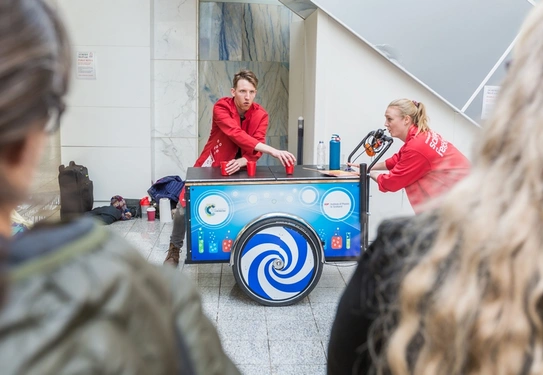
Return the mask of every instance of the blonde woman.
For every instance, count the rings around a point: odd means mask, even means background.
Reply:
[[[58,129],[69,81],[72,54],[63,24],[43,0],[1,0],[0,6],[0,295],[0,368],[0,374],[37,374],[41,375],[84,374],[225,374],[238,375],[239,371],[223,351],[216,329],[203,313],[201,301],[195,287],[181,273],[151,265],[131,245],[88,218],[65,223],[51,224],[37,223],[32,229],[12,237],[10,214],[25,198],[32,183],[48,134]],[[9,293],[2,293],[7,286]]]
[[[469,168],[469,162],[466,157],[449,142],[430,129],[425,105],[418,101],[406,99],[399,99],[391,102],[388,106],[385,113],[385,126],[391,136],[401,140],[404,144],[397,153],[383,162],[377,163],[370,172],[370,176],[378,185],[381,192],[393,192],[405,188],[407,196],[415,212],[419,213],[426,209],[425,203],[439,196],[468,174]]]
[[[543,68],[543,4],[538,4],[525,21],[516,43],[513,60],[503,85],[493,114],[486,124],[475,153],[475,161],[470,174],[444,197],[439,208],[412,219],[388,222],[381,226],[378,239],[370,251],[360,262],[357,278],[348,288],[362,290],[364,294],[360,301],[341,299],[344,307],[353,306],[358,315],[337,314],[335,326],[336,332],[334,354],[342,337],[348,337],[339,329],[347,327],[349,322],[337,322],[342,319],[357,323],[361,316],[367,335],[351,342],[350,350],[360,350],[351,356],[350,373],[365,374],[371,366],[379,373],[431,375],[482,374],[514,375],[543,373]]]

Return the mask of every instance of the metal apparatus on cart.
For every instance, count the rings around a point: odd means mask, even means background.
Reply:
[[[349,161],[359,148],[368,141],[376,156],[369,167],[365,164],[360,165],[360,175],[345,170],[333,175],[320,172],[313,166],[296,165],[293,175],[287,175],[283,166],[258,166],[254,177],[248,177],[245,171],[228,176],[222,176],[219,168],[188,168],[186,181],[187,251],[186,263],[230,263],[238,285],[250,298],[264,305],[281,306],[293,304],[307,296],[319,281],[325,261],[355,260],[367,246],[369,187],[368,172],[390,146],[393,140],[378,131],[369,133],[349,157]]]
[[[393,142],[392,138],[386,135],[384,129],[377,129],[377,130],[369,132],[353,150],[348,157],[348,164],[349,164],[357,160],[364,153],[371,157],[376,157],[372,161],[369,166],[364,163],[360,164],[360,169],[359,171],[362,184],[362,176],[365,176],[364,183],[365,187],[364,191],[364,195],[361,199],[361,230],[363,234],[363,248],[364,252],[368,248],[369,225],[369,200],[370,196],[369,191],[369,182],[370,184],[369,172],[391,146]],[[362,146],[364,146],[364,150],[360,153],[359,151]],[[348,170],[352,170],[349,166]]]

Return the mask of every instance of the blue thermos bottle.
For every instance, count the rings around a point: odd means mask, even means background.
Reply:
[[[340,168],[340,139],[339,135],[335,134],[333,134],[331,140],[330,139],[329,158],[329,169],[332,170],[339,170]]]

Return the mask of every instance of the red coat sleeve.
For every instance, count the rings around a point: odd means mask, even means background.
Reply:
[[[399,158],[399,153],[396,153],[391,157],[386,160],[385,161],[385,165],[388,170],[392,170],[397,163]]]
[[[410,185],[418,180],[431,170],[431,165],[427,158],[417,151],[410,149],[406,149],[392,169],[390,170],[388,174],[385,173],[378,176],[377,181],[380,191],[387,192],[395,192]]]
[[[248,134],[258,141],[260,143],[267,143],[265,138],[267,130],[269,117],[267,113],[264,113],[261,117],[256,119],[255,124],[250,124],[250,128],[248,130]],[[242,157],[246,158],[249,161],[257,161],[262,155],[262,153],[254,151],[254,146],[251,151],[242,148]]]
[[[248,133],[241,129],[238,118],[232,118],[230,109],[226,103],[220,101],[215,104],[213,111],[213,121],[226,136],[243,150],[253,150],[260,141],[252,137]]]

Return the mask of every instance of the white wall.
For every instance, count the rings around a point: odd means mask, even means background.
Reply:
[[[303,115],[305,120],[304,141],[304,164],[314,164],[317,143],[313,142],[316,138],[315,133],[318,128],[318,113],[316,103],[317,96],[316,89],[318,82],[318,72],[316,67],[317,61],[317,43],[316,38],[318,27],[318,17],[310,17],[305,20],[305,67],[303,71]],[[296,101],[296,96],[291,98]],[[291,91],[295,88],[291,85]]]
[[[306,131],[304,148],[312,150],[311,160],[317,160],[315,147],[319,140],[328,141],[332,133],[338,133],[342,137],[341,150],[345,162],[348,155],[369,131],[383,127],[386,107],[392,100],[405,97],[422,102],[427,106],[432,128],[470,157],[472,142],[478,134],[479,129],[444,103],[436,96],[400,70],[322,11],[318,10],[305,20],[306,35],[306,74],[304,104],[304,118],[312,120],[306,122],[306,126],[314,126],[314,133]],[[382,219],[413,213],[404,191],[394,193],[380,193],[376,184],[372,182],[370,206],[370,239],[374,237],[377,225]],[[402,145],[402,141],[397,140],[384,157],[388,157]],[[361,157],[358,161],[371,161],[367,158]],[[314,62],[309,59],[314,53],[316,57]]]
[[[151,79],[150,52],[151,42],[150,19],[150,0],[95,0],[91,2],[83,0],[56,0],[57,5],[66,22],[75,54],[79,51],[94,52],[96,57],[96,80],[77,80],[75,72],[75,62],[72,71],[72,88],[67,100],[68,108],[61,126],[61,161],[65,164],[72,160],[89,168],[90,177],[94,182],[94,196],[96,201],[107,201],[116,194],[132,198],[140,197],[145,193],[151,182]]]
[[[73,80],[73,87],[68,99],[68,110],[62,122],[61,133],[61,151],[63,164],[73,160],[88,167],[95,189],[95,201],[107,201],[116,194],[131,198],[143,197],[153,181],[168,175],[184,175],[187,166],[192,166],[197,156],[197,50],[198,0],[118,0],[114,1],[48,0],[61,12],[71,34],[74,51],[94,51],[97,56],[97,81]]]
[[[298,118],[304,114],[304,79],[306,60],[305,31],[305,24],[303,19],[292,12],[292,19],[290,27],[290,51],[289,74],[289,101],[288,124],[288,150],[297,156],[298,134]],[[307,161],[305,154],[302,161]],[[309,150],[304,149],[304,153]]]

